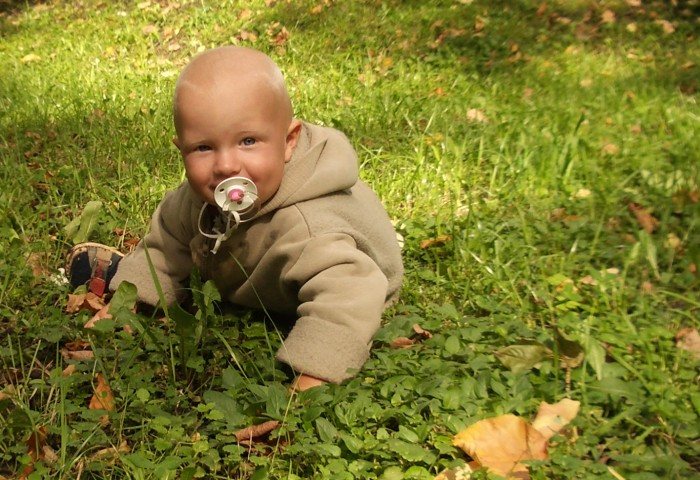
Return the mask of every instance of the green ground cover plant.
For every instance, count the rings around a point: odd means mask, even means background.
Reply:
[[[582,407],[569,428],[550,442],[549,459],[530,463],[531,478],[696,479],[700,470],[698,352],[700,241],[698,63],[698,1],[429,1],[144,1],[18,2],[0,0],[0,478],[238,478],[429,479],[470,459],[451,443],[454,435],[478,420],[508,413],[531,419],[541,401],[578,400]],[[282,337],[272,314],[235,310],[221,303],[215,288],[192,275],[192,308],[170,308],[166,316],[131,312],[135,293],[126,286],[118,291],[114,319],[85,330],[90,312],[66,313],[68,289],[58,272],[73,242],[88,239],[128,249],[134,237],[142,237],[161,195],[185,179],[178,152],[172,144],[170,97],[179,70],[198,50],[231,43],[261,48],[278,62],[286,75],[298,118],[344,130],[359,152],[363,178],[379,193],[403,238],[406,278],[400,303],[387,312],[370,360],[352,381],[289,395],[289,375],[272,357]],[[241,439],[241,428],[276,420],[275,429],[251,443]],[[93,358],[81,359],[72,351],[91,351]]]

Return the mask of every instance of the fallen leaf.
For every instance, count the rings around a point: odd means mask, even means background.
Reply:
[[[635,124],[630,127],[630,132],[634,134],[639,134],[642,132],[642,128],[640,124]]]
[[[27,452],[31,460],[29,464],[24,467],[19,477],[21,479],[26,479],[34,470],[34,463],[40,460],[43,460],[44,448],[46,445],[47,432],[45,426],[40,426],[30,434],[26,442]]]
[[[433,480],[468,480],[471,478],[471,474],[477,469],[479,468],[477,464],[473,469],[471,465],[476,462],[472,462],[469,464],[465,464],[465,465],[444,470],[437,475]]]
[[[439,236],[421,241],[420,246],[421,249],[425,249],[430,248],[436,246],[440,246],[444,245],[451,240],[451,236],[447,235],[439,235]]]
[[[678,252],[682,249],[682,242],[680,238],[674,233],[669,233],[665,242],[666,247],[675,251]]]
[[[641,0],[626,0],[626,2],[629,6],[634,7],[640,7],[641,5]]]
[[[647,295],[653,293],[653,285],[652,283],[648,281],[644,281],[641,285],[641,290],[643,294]]]
[[[415,344],[415,340],[413,340],[407,337],[398,337],[396,338],[390,342],[390,346],[393,348],[408,348]]]
[[[90,400],[88,409],[92,410],[98,410],[115,411],[115,400],[111,389],[101,373],[96,374],[97,384],[94,389],[94,393]]]
[[[579,83],[579,85],[583,88],[590,88],[593,84],[593,83],[592,79],[588,78],[583,78]]]
[[[155,33],[159,30],[158,29],[155,25],[151,24],[147,25],[142,28],[142,33],[145,35],[147,35]]]
[[[522,96],[524,100],[530,99],[533,95],[535,90],[529,87],[525,87],[527,88],[524,88]]]
[[[237,18],[240,20],[245,20],[251,17],[253,13],[252,10],[248,9],[243,9],[238,13]]]
[[[694,204],[699,202],[700,200],[700,190],[695,189],[697,190],[688,191],[688,199]]]
[[[656,21],[657,24],[661,25],[662,29],[665,34],[671,34],[675,32],[675,28],[673,24],[670,22],[666,20],[661,19]]]
[[[542,460],[547,459],[546,441],[543,435],[520,417],[510,414],[500,416],[479,421],[456,435],[453,439],[453,445],[460,448],[482,466],[486,468],[492,473],[510,478],[526,478],[528,470],[527,466],[519,462],[533,459]]]
[[[126,440],[123,440],[118,447],[113,446],[109,447],[99,450],[93,454],[90,458],[92,460],[103,460],[111,458],[118,458],[122,454],[129,453],[131,449]]]
[[[24,64],[41,60],[41,58],[39,55],[32,53],[26,55],[20,59],[20,62]]]
[[[690,352],[694,359],[700,360],[700,335],[696,328],[687,327],[678,331],[675,337],[677,348]]]
[[[554,404],[549,404],[545,402],[541,402],[536,417],[532,422],[532,426],[541,433],[545,440],[549,440],[552,436],[556,434],[576,417],[580,406],[580,402],[566,398]]]
[[[82,310],[87,310],[93,313],[95,313],[102,309],[105,305],[104,300],[91,292],[83,294],[69,294],[67,304],[65,310],[68,313],[75,313]]]
[[[423,329],[420,325],[416,324],[415,323],[412,327],[413,331],[420,336],[426,339],[428,339],[432,338],[432,333],[428,331]]]
[[[631,22],[626,25],[626,30],[631,33],[636,33],[637,29],[637,24],[633,22]]]
[[[616,22],[616,17],[615,13],[611,10],[607,9],[609,10],[606,10],[602,13],[601,18],[602,23],[611,24]]]
[[[501,348],[495,351],[494,354],[499,361],[506,367],[510,369],[515,374],[527,371],[531,369],[551,355],[551,351],[543,345],[539,344],[520,344],[518,345],[512,345]]]
[[[544,13],[546,13],[548,6],[546,2],[542,2],[538,7],[538,8],[535,15],[540,16],[544,15]]]
[[[590,196],[592,192],[589,189],[585,188],[581,188],[574,194],[574,198],[579,199],[581,199],[586,198]]]
[[[659,225],[659,221],[649,213],[649,211],[636,203],[632,202],[628,204],[628,208],[631,213],[633,213],[640,227],[650,234],[654,232]]]
[[[37,252],[29,254],[26,260],[27,265],[31,268],[32,273],[35,279],[39,279],[50,276],[50,272],[45,265],[45,255]]]
[[[247,427],[234,433],[238,442],[246,441],[250,442],[269,433],[279,427],[280,423],[279,421],[272,420],[260,424]]]
[[[582,277],[579,281],[581,284],[586,285],[594,286],[598,284],[598,283],[591,275],[587,275],[587,276]]]
[[[607,155],[617,155],[620,151],[619,147],[615,144],[611,143],[606,143],[601,149],[602,152]]]
[[[483,111],[483,110],[471,108],[467,112],[466,116],[468,121],[472,122],[487,123],[490,122]]]
[[[173,52],[180,50],[182,48],[180,44],[176,42],[172,42],[174,43],[169,44],[167,48],[168,51]]]
[[[71,364],[66,367],[63,370],[61,374],[63,377],[67,377],[71,375],[77,370],[77,366],[75,364]]]

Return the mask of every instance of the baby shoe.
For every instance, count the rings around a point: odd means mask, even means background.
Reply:
[[[101,298],[106,291],[110,281],[116,272],[118,263],[124,256],[121,252],[111,247],[96,243],[88,242],[75,245],[71,250],[67,258],[66,269],[71,285],[74,289],[83,285],[87,285],[88,290]]]

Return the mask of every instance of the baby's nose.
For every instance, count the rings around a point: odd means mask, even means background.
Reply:
[[[223,178],[227,178],[231,176],[234,176],[240,173],[242,166],[240,160],[233,151],[223,151],[219,153],[215,166],[215,171],[216,175]]]

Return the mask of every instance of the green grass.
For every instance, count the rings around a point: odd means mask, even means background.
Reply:
[[[57,458],[36,463],[34,478],[290,478],[427,479],[467,458],[451,444],[451,436],[476,420],[509,412],[531,418],[540,402],[570,397],[583,404],[567,435],[557,437],[548,461],[532,466],[532,478],[613,478],[608,466],[626,479],[696,478],[700,467],[698,361],[674,344],[678,329],[699,326],[700,207],[697,202],[699,160],[697,2],[646,2],[639,9],[623,1],[553,2],[538,16],[539,1],[460,1],[254,2],[90,2],[0,3],[0,332],[0,476],[15,476],[30,462],[26,441],[41,426]],[[64,314],[68,288],[32,274],[33,260],[55,274],[72,242],[63,229],[92,200],[103,202],[91,240],[122,246],[115,227],[142,236],[161,196],[185,177],[172,137],[170,98],[177,72],[198,50],[232,42],[254,46],[272,55],[286,74],[298,117],[343,129],[359,151],[363,176],[380,195],[405,240],[406,279],[401,302],[388,313],[368,364],[345,385],[319,388],[289,399],[286,375],[272,358],[280,336],[261,314],[235,311],[213,301],[214,293],[194,284],[200,340],[184,368],[180,354],[185,345],[174,322],[137,321],[124,310],[116,322],[132,321],[137,333],[131,337],[109,323],[100,332],[81,329],[89,314]],[[500,348],[538,341],[555,352],[528,371],[513,373],[494,356]],[[104,428],[88,405],[96,372],[102,372],[114,391],[117,408]],[[270,419],[283,422],[267,443],[248,451],[232,435],[239,428]],[[556,330],[584,348],[584,364],[565,371]],[[95,361],[65,361],[60,353],[67,341],[89,340]],[[627,206],[633,201],[649,209],[660,222],[654,234],[643,232]],[[434,335],[411,349],[392,349],[391,339],[409,335],[415,322]],[[131,452],[101,457],[96,452],[125,441]],[[447,243],[423,249],[421,241],[448,234]],[[284,26],[291,35],[281,46],[272,41]],[[615,23],[600,22],[606,8],[615,12]],[[62,369],[77,362],[77,373],[62,378]],[[665,34],[661,20],[670,21],[675,31]]]

